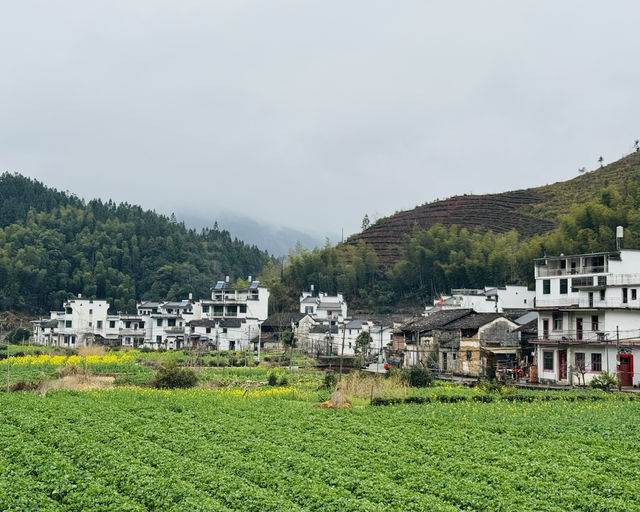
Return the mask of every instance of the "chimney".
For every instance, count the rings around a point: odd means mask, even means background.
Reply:
[[[248,281],[251,285],[252,280],[252,276],[248,276]]]
[[[230,279],[228,275],[227,275],[225,279],[225,282],[228,284],[230,281]]]
[[[623,248],[623,242],[624,230],[623,226],[617,226],[616,229],[616,246],[617,250],[619,250]]]
[[[193,294],[190,292],[188,295],[188,299],[191,301],[193,298]]]

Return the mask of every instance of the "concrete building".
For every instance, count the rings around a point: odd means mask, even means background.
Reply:
[[[623,250],[619,251],[547,257],[535,259],[536,298],[535,308],[539,314],[537,339],[532,341],[537,345],[536,356],[539,381],[573,385],[589,381],[604,371],[617,372],[623,386],[640,385],[640,303],[640,250]]]

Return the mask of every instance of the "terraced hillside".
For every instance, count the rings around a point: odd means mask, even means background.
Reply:
[[[498,232],[504,232],[516,229],[524,238],[550,231],[555,227],[559,215],[567,212],[571,204],[588,200],[596,196],[604,186],[613,185],[621,189],[629,179],[640,179],[640,153],[636,152],[606,166],[566,181],[540,187],[497,194],[457,196],[419,206],[411,210],[403,211],[378,221],[366,230],[349,238],[347,243],[356,243],[359,239],[371,244],[384,264],[391,264],[398,259],[404,235],[410,233],[414,225],[427,229],[438,223],[446,226],[457,225],[472,229],[481,228]]]

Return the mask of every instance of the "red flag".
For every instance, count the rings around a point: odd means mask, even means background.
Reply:
[[[441,295],[440,300],[440,306],[442,309],[443,305],[443,298]]]

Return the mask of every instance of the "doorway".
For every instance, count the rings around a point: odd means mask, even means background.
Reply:
[[[558,350],[558,355],[559,381],[566,380],[567,378],[567,350]]]
[[[618,376],[622,386],[633,386],[633,375],[632,366],[633,356],[629,354],[619,354]]]

